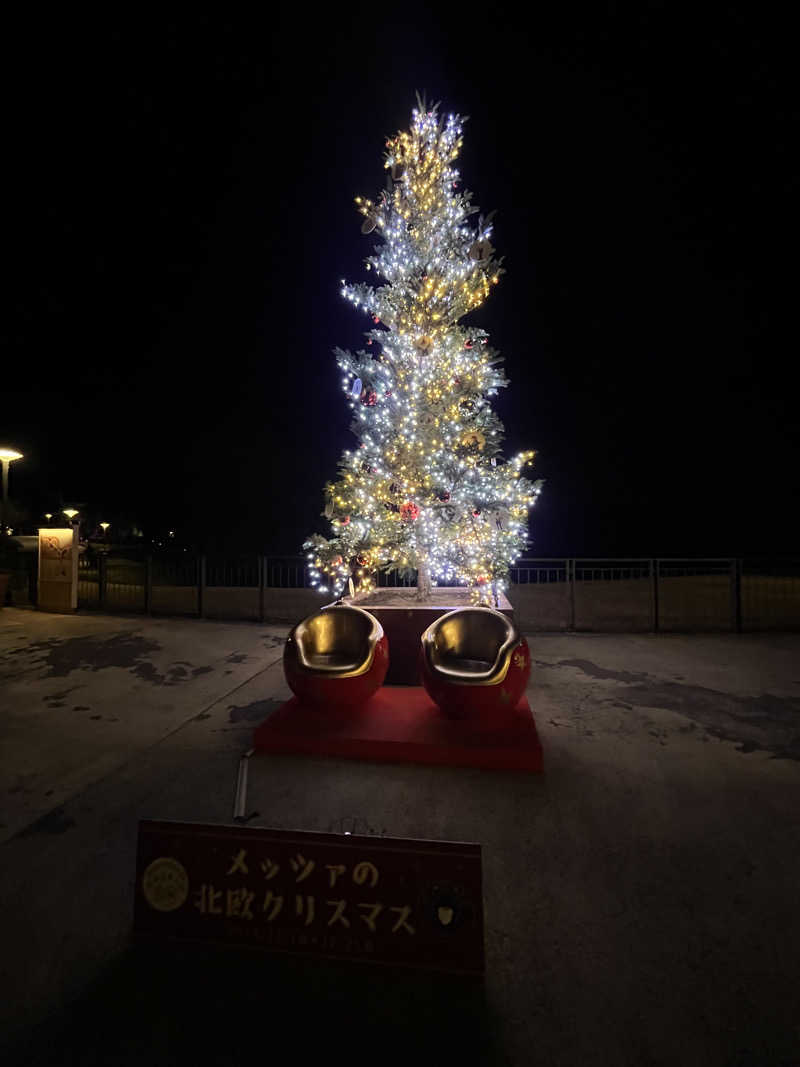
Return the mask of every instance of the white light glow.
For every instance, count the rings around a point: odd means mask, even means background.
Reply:
[[[372,327],[365,335],[368,351],[335,350],[344,394],[355,416],[352,428],[360,443],[355,451],[345,451],[339,465],[339,479],[325,488],[334,533],[329,539],[315,534],[305,543],[313,585],[324,578],[337,596],[347,589],[351,577],[360,591],[371,588],[378,570],[417,569],[421,582],[457,582],[471,587],[476,601],[485,602],[506,582],[509,568],[528,542],[527,515],[543,484],[521,476],[535,456],[531,450],[505,461],[499,450],[504,430],[488,399],[508,384],[501,371],[501,360],[484,331],[459,321],[484,302],[503,271],[491,245],[492,217],[478,215],[454,165],[462,144],[462,120],[454,114],[445,118],[435,109],[414,109],[411,127],[386,142],[385,166],[390,169],[393,187],[374,200],[356,197],[357,210],[375,223],[369,239],[379,241],[365,265],[385,282],[377,287],[340,282],[343,297],[372,317]]]

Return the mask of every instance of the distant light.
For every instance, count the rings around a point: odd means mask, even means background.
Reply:
[[[108,522],[102,522],[98,525],[103,529],[104,533],[106,532],[110,525]]]
[[[69,508],[67,509],[63,509],[63,513],[69,517],[67,518],[73,519],[79,512],[75,509]]]
[[[53,518],[52,513],[45,513],[44,517],[49,521]]]
[[[8,461],[8,462],[23,458],[23,454],[13,449],[2,447],[0,447],[0,460]]]

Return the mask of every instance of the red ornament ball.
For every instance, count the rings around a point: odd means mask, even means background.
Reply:
[[[481,508],[477,508],[473,510],[472,514],[476,517],[480,516],[481,512]]]
[[[400,508],[401,519],[405,521],[413,521],[417,519],[420,511],[419,507],[414,502],[408,502],[403,505]]]
[[[360,398],[361,404],[365,406],[375,406],[378,398],[376,392],[371,389],[363,389]]]
[[[342,523],[340,524],[345,526],[349,524],[351,520],[349,515],[345,515],[340,521]]]
[[[443,502],[447,503],[451,498],[450,492],[445,490],[439,494],[438,499]]]

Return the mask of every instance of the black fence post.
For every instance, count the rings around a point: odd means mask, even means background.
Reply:
[[[100,608],[104,608],[107,600],[107,563],[105,553],[101,553],[98,557],[98,603]]]
[[[737,633],[742,633],[741,589],[741,576],[742,562],[739,558],[730,559],[730,585],[731,607],[731,629]]]
[[[651,595],[652,629],[654,633],[659,633],[659,560],[655,559],[650,559]]]
[[[198,560],[198,615],[201,619],[204,614],[204,596],[206,585],[206,554],[201,554]]]
[[[568,629],[572,632],[575,628],[575,573],[576,569],[575,564],[575,559],[567,559],[567,578],[569,585],[569,616]]]
[[[29,601],[31,605],[36,606],[38,595],[38,551],[29,556],[30,561],[28,565],[28,591]]]
[[[266,582],[267,560],[266,556],[259,554],[258,559],[259,598],[259,622],[263,624],[265,616],[265,590]]]
[[[153,577],[153,562],[152,555],[148,554],[146,558],[145,583],[145,603],[144,610],[147,615],[152,614],[152,599]]]

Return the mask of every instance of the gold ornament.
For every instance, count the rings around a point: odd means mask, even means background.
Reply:
[[[486,441],[485,435],[479,430],[472,430],[466,432],[461,439],[461,443],[466,447],[476,447],[481,450],[485,447]]]

